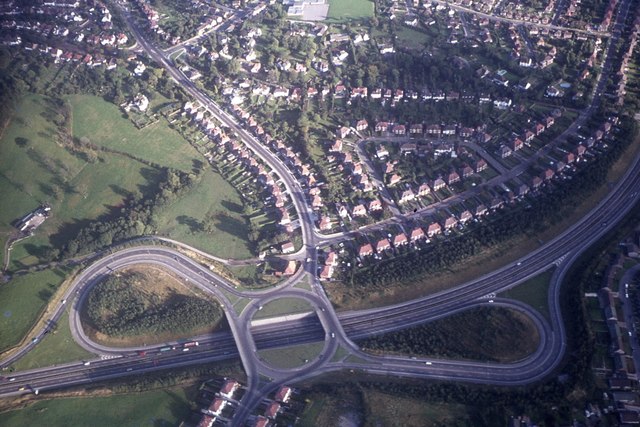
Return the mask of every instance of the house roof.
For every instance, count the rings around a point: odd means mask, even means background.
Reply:
[[[280,403],[276,402],[272,402],[267,408],[265,412],[265,416],[271,418],[275,418],[277,415],[281,407]]]

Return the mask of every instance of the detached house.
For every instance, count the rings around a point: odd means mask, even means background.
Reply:
[[[422,228],[418,227],[412,230],[410,238],[411,242],[415,242],[417,241],[425,238],[425,234]]]
[[[391,248],[391,246],[389,240],[385,238],[384,238],[377,242],[376,246],[376,250],[378,253],[382,252]]]
[[[372,244],[364,244],[366,245],[362,245],[359,250],[359,256],[362,257],[369,256],[373,254],[373,249],[371,245]]]
[[[401,203],[406,203],[414,200],[415,198],[415,196],[412,190],[410,189],[408,189],[403,192],[399,201]]]
[[[427,236],[430,238],[436,235],[441,233],[441,225],[436,222],[432,222],[429,226],[427,230]]]
[[[393,243],[394,247],[397,247],[408,244],[408,240],[406,235],[404,233],[400,233],[394,237]]]

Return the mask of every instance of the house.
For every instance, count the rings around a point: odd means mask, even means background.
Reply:
[[[323,202],[321,197],[319,196],[321,195],[315,195],[312,201],[312,206],[314,209],[318,209],[322,207],[323,206]]]
[[[268,418],[275,419],[280,411],[281,407],[280,403],[276,402],[272,402],[267,408],[264,415]]]
[[[524,147],[524,143],[521,139],[516,137],[516,138],[513,139],[511,143],[511,150],[515,152],[523,148]]]
[[[327,255],[326,259],[324,264],[326,265],[337,266],[338,264],[338,257],[336,253],[332,251],[330,251]]]
[[[421,124],[413,124],[410,126],[409,133],[412,135],[419,135],[423,133],[423,125]]]
[[[432,222],[429,226],[427,230],[427,236],[430,238],[436,235],[441,233],[441,225],[436,222]]]
[[[341,139],[336,139],[332,146],[330,147],[329,151],[332,152],[341,152],[343,147],[343,143]]]
[[[382,210],[383,209],[382,202],[378,199],[373,199],[369,204],[369,208],[368,208],[370,212]]]
[[[410,238],[411,242],[415,242],[417,241],[425,238],[425,234],[422,228],[420,227],[416,227],[418,228],[413,229],[411,233]]]
[[[369,256],[373,254],[373,249],[371,245],[372,244],[364,244],[366,245],[362,245],[359,250],[359,256],[362,257]]]
[[[481,204],[476,207],[475,214],[476,217],[480,217],[486,215],[488,211],[485,205],[483,204]]]
[[[527,184],[523,183],[518,187],[517,194],[519,196],[525,196],[529,191],[529,187]]]
[[[564,156],[564,160],[566,164],[571,164],[575,162],[576,158],[575,154],[571,152],[569,152]]]
[[[496,210],[502,207],[504,203],[504,200],[501,198],[497,196],[491,200],[490,207],[491,210]]]
[[[330,265],[324,265],[322,269],[319,277],[323,280],[327,280],[331,278],[333,274],[334,270],[334,266]]]
[[[420,197],[428,196],[431,191],[430,187],[426,183],[422,183],[418,189],[417,195]]]
[[[197,427],[211,427],[217,418],[209,415],[204,414],[198,424]]]
[[[442,178],[438,178],[434,180],[433,185],[432,184],[433,191],[437,191],[445,187],[446,183],[445,182]]]
[[[554,125],[555,121],[554,117],[550,116],[547,116],[543,121],[547,129]]]
[[[332,222],[329,216],[323,216],[320,221],[319,225],[319,229],[322,231],[324,231],[331,230],[332,226]]]
[[[389,181],[389,185],[394,185],[400,182],[401,178],[398,174],[394,174],[390,177]]]
[[[457,129],[455,125],[447,125],[442,128],[442,135],[449,136],[455,136],[456,134],[456,129]]]
[[[415,153],[417,150],[417,144],[413,143],[405,143],[400,146],[400,151],[402,154],[406,154]]]
[[[235,392],[240,386],[240,384],[236,381],[231,379],[227,379],[220,390],[219,394],[224,397],[231,399],[231,397],[232,399]]]
[[[356,126],[356,130],[358,131],[362,131],[367,129],[368,127],[368,123],[365,119],[357,121]]]
[[[473,217],[472,213],[468,210],[466,210],[460,214],[459,222],[463,224],[464,224],[473,218]]]
[[[397,247],[408,244],[408,240],[406,235],[404,233],[400,233],[394,237],[393,244],[394,247]]]
[[[512,155],[512,150],[508,146],[502,145],[499,150],[499,154],[501,157],[502,158],[506,158]]]
[[[464,128],[461,128],[459,133],[462,138],[469,138],[473,136],[474,132],[475,131],[471,128],[467,127],[462,127]]]
[[[376,156],[380,159],[381,159],[388,156],[389,154],[389,153],[387,149],[384,145],[380,145],[377,149],[376,152]]]
[[[476,162],[475,167],[476,174],[477,173],[481,172],[487,169],[487,163],[484,159],[480,159]]]
[[[535,176],[537,177],[533,177],[531,184],[531,188],[534,190],[538,190],[541,185],[543,181],[541,177]]]
[[[534,139],[535,135],[532,131],[528,130],[526,131],[525,131],[523,136],[526,143],[530,142]]]
[[[363,204],[359,204],[355,206],[352,211],[352,215],[355,217],[363,217],[367,215],[367,211],[364,205]]]
[[[442,133],[442,129],[440,125],[428,125],[426,128],[426,133],[429,135],[436,136],[440,136]]]
[[[394,135],[403,136],[406,134],[406,129],[405,125],[399,124],[394,126],[393,125],[392,132]]]
[[[382,252],[391,248],[391,246],[389,240],[386,238],[384,238],[377,242],[376,246],[376,250],[378,253]]]
[[[207,414],[208,413],[215,416],[220,415],[227,403],[227,400],[224,399],[219,397],[216,397],[210,405],[207,410]]]
[[[537,123],[534,127],[534,131],[536,136],[538,136],[544,132],[545,130],[546,129],[544,124],[542,123]]]
[[[583,145],[581,144],[577,146],[575,150],[575,153],[577,157],[582,157],[586,152],[586,147]]]
[[[390,124],[387,122],[377,122],[374,129],[377,132],[386,132],[388,129]]]
[[[276,270],[275,275],[278,276],[290,276],[294,274],[297,268],[297,264],[295,260],[290,260],[284,265],[284,269],[278,270]]]
[[[257,417],[255,422],[254,427],[268,427],[270,426],[270,422],[269,419],[261,415]]]
[[[339,138],[344,138],[349,135],[351,131],[350,128],[343,126],[339,128],[338,133]]]
[[[445,219],[444,224],[444,229],[447,230],[454,228],[457,224],[457,219],[453,215]]]
[[[283,254],[286,254],[294,252],[295,250],[294,244],[291,242],[286,242],[281,245],[281,250]]]
[[[473,175],[474,174],[474,170],[468,165],[464,165],[461,170],[462,178],[467,178]]]
[[[452,171],[447,177],[447,181],[446,181],[448,185],[451,185],[460,181],[460,177],[458,173],[456,171]]]
[[[553,178],[555,174],[553,170],[549,168],[547,168],[542,174],[542,178],[545,180],[549,180]]]
[[[402,194],[399,201],[401,203],[406,203],[415,199],[415,195],[411,189],[406,189]]]

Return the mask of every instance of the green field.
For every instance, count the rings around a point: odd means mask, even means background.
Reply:
[[[334,20],[350,20],[372,18],[374,15],[374,3],[369,0],[329,0],[329,5],[330,5],[327,18]]]
[[[87,222],[109,212],[120,204],[127,195],[133,192],[143,192],[157,180],[157,169],[148,166],[124,156],[105,153],[99,153],[100,161],[90,163],[57,144],[55,137],[57,129],[50,116],[57,114],[54,106],[48,98],[35,95],[27,95],[17,108],[11,122],[0,141],[0,196],[3,201],[3,207],[0,211],[0,235],[6,236],[15,230],[10,224],[44,202],[52,206],[51,217],[30,237],[16,244],[12,253],[10,268],[14,270],[40,262],[50,247],[60,247]]]
[[[203,159],[191,145],[179,134],[168,126],[167,120],[160,118],[158,122],[139,131],[128,118],[123,117],[123,112],[116,106],[98,97],[86,95],[75,95],[67,98],[72,108],[72,127],[73,135],[78,138],[87,137],[93,143],[99,146],[127,153],[154,163],[186,171],[191,171],[195,164],[201,165]]]
[[[43,338],[40,343],[12,366],[15,370],[25,370],[39,368],[59,364],[90,359],[94,359],[96,355],[85,350],[74,341],[70,331],[68,311],[59,320],[56,329]]]
[[[286,369],[296,368],[302,366],[316,358],[320,355],[324,347],[324,342],[314,343],[301,345],[297,345],[284,348],[260,350],[258,352],[259,357],[267,364],[275,368]]]
[[[242,215],[243,207],[240,197],[236,190],[218,174],[207,168],[203,173],[201,180],[188,193],[181,197],[160,213],[158,221],[158,233],[175,239],[221,257],[228,258],[249,258],[253,256],[248,245],[248,227]],[[203,218],[208,216],[214,217],[214,232],[208,233],[203,230]]]
[[[41,272],[32,273],[13,278],[10,282],[0,285],[0,351],[5,350],[19,343],[32,326],[43,308],[65,277],[65,272],[58,270],[46,270]]]
[[[417,50],[421,50],[425,48],[429,38],[425,33],[420,31],[405,27],[401,27],[397,33],[397,40],[398,44],[402,45],[409,49]]]
[[[2,413],[2,427],[20,427],[30,425],[45,425],[49,427],[88,426],[96,427],[129,426],[141,427],[146,426],[176,426],[189,417],[191,412],[189,398],[182,387],[158,391],[150,391],[127,395],[118,395],[106,397],[72,398],[39,401],[20,410]]]

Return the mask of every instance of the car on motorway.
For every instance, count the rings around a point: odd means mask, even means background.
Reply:
[[[332,337],[330,338],[335,338],[335,333],[331,332],[330,336]]]
[[[432,365],[432,362],[428,361],[427,362],[426,360],[425,365]]]
[[[11,377],[7,380],[10,382],[16,381],[15,380],[16,378],[15,377]]]
[[[85,366],[89,366],[91,362],[90,361],[86,361],[82,364]]]

